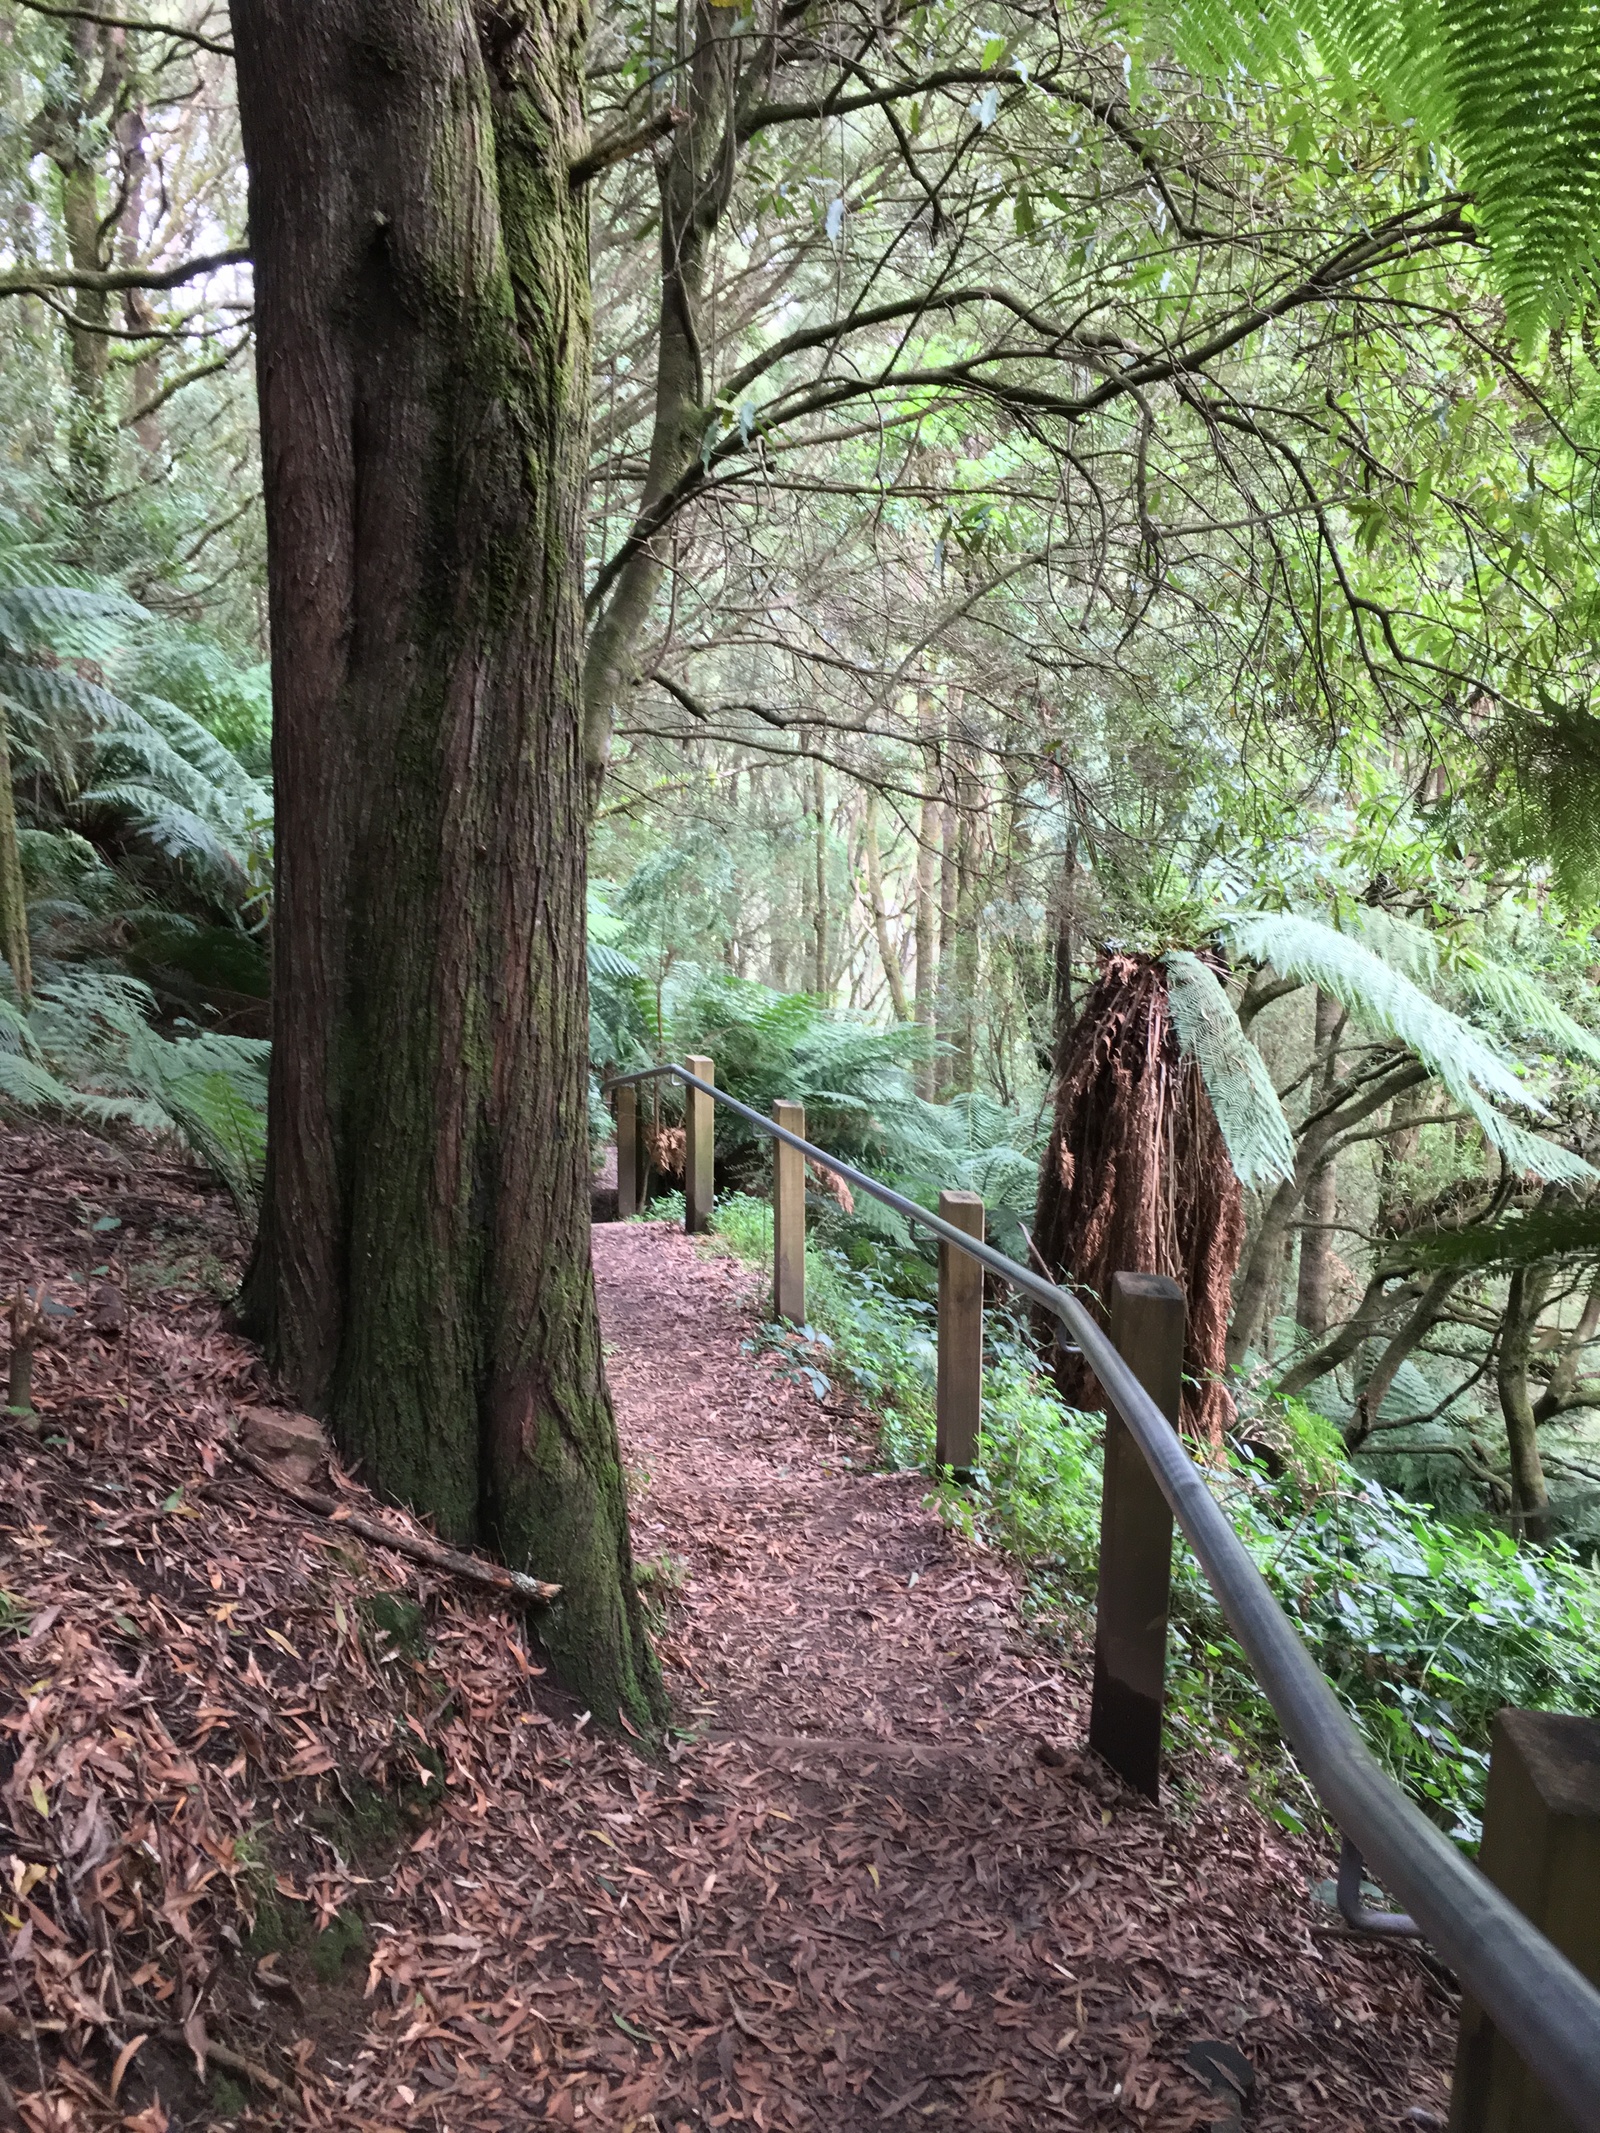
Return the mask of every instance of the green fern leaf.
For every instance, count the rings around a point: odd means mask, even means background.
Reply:
[[[1266,1063],[1241,1026],[1231,1002],[1209,966],[1189,951],[1173,950],[1163,958],[1168,978],[1168,1001],[1180,1049],[1196,1062],[1237,1176],[1246,1187],[1259,1187],[1293,1178],[1296,1146]]]

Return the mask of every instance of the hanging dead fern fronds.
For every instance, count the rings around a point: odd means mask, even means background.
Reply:
[[[1035,1244],[1058,1278],[1073,1285],[1105,1324],[1112,1278],[1119,1271],[1165,1274],[1184,1287],[1188,1311],[1183,1424],[1202,1443],[1219,1450],[1235,1413],[1222,1373],[1234,1275],[1245,1236],[1242,1191],[1198,1068],[1180,1049],[1168,1001],[1167,972],[1149,956],[1111,955],[1059,1056],[1053,1128],[1041,1168]],[[1064,1397],[1078,1406],[1100,1406],[1097,1382],[1078,1357],[1057,1353],[1056,1378]]]

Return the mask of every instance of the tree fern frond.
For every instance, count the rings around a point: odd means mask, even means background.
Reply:
[[[76,804],[79,814],[91,815],[99,809],[126,815],[141,834],[168,859],[196,864],[223,877],[235,891],[248,887],[245,856],[210,822],[151,786],[120,781],[82,794]]]
[[[1238,954],[1325,990],[1369,1030],[1409,1049],[1461,1102],[1480,1094],[1543,1114],[1546,1108],[1523,1086],[1510,1063],[1476,1029],[1436,1001],[1360,941],[1321,922],[1291,912],[1244,912],[1225,914],[1216,929]]]
[[[1558,1260],[1600,1262],[1600,1202],[1581,1206],[1538,1208],[1507,1216],[1495,1224],[1478,1227],[1412,1231],[1391,1254],[1397,1263],[1494,1271]]]
[[[247,771],[232,751],[184,708],[158,696],[141,693],[131,698],[132,706],[205,781],[214,793],[226,795],[240,818],[265,817],[270,814],[270,796],[267,789]]]
[[[1488,1141],[1499,1151],[1514,1170],[1550,1182],[1584,1185],[1594,1182],[1600,1173],[1584,1160],[1506,1117],[1473,1089],[1451,1090],[1475,1118]]]
[[[1242,1028],[1231,1002],[1209,966],[1189,951],[1173,950],[1163,958],[1168,980],[1168,1001],[1180,1049],[1196,1062],[1238,1179],[1248,1188],[1291,1179],[1295,1169],[1295,1141],[1264,1059]]]
[[[1473,1025],[1432,999],[1359,940],[1299,914],[1237,912],[1221,918],[1216,929],[1240,955],[1322,988],[1370,1031],[1408,1049],[1475,1119],[1488,1139],[1515,1169],[1547,1180],[1580,1183],[1597,1176],[1589,1164],[1507,1118],[1495,1105],[1508,1102],[1543,1117],[1548,1109],[1519,1080],[1510,1064]]]
[[[1515,7],[1502,0],[1288,0],[1266,7],[1253,0],[1162,0],[1153,13],[1185,63],[1211,76],[1237,68],[1265,82],[1307,73],[1305,39],[1344,94],[1363,87],[1416,136],[1454,151],[1514,324],[1527,337],[1592,294],[1600,253],[1600,0],[1540,0],[1539,6]],[[1136,35],[1145,29],[1143,0],[1123,0],[1122,20]]]
[[[0,1048],[0,1101],[8,1100],[22,1110],[30,1112],[38,1110],[72,1112],[76,1107],[76,1094],[45,1066],[19,1052]]]
[[[128,709],[108,688],[86,680],[69,668],[44,666],[22,660],[0,657],[0,697],[10,712],[20,715],[25,726],[40,719],[69,721],[85,727],[120,722]]]
[[[1393,913],[1362,905],[1349,923],[1376,952],[1422,986],[1449,986],[1476,1006],[1488,1009],[1518,1029],[1550,1039],[1566,1053],[1600,1062],[1600,1038],[1560,1007],[1530,975],[1499,962],[1471,946],[1441,939],[1439,934]]]
[[[126,636],[126,625],[151,620],[147,611],[115,587],[32,583],[0,585],[0,643],[18,651],[71,636],[75,648],[97,654],[109,651]]]
[[[598,978],[621,980],[639,978],[642,974],[637,965],[615,948],[590,936],[587,945],[587,965],[591,980]]]

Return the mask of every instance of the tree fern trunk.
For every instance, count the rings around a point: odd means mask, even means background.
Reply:
[[[1041,1169],[1035,1228],[1035,1244],[1058,1278],[1076,1288],[1106,1324],[1113,1275],[1120,1271],[1164,1274],[1181,1282],[1188,1302],[1184,1421],[1195,1435],[1219,1450],[1235,1409],[1222,1378],[1232,1281],[1244,1236],[1242,1195],[1197,1070],[1180,1056],[1168,1013],[1164,973],[1151,957],[1111,956],[1086,999],[1081,1017],[1058,1044],[1054,1124]],[[1056,1381],[1069,1402],[1095,1407],[1101,1403],[1097,1383],[1080,1359],[1056,1352]]]
[[[445,1538],[489,1547],[565,1588],[541,1629],[561,1673],[598,1710],[649,1719],[660,1697],[631,1575],[622,1468],[602,1369],[588,1246],[583,768],[580,742],[581,562],[589,335],[585,217],[566,175],[584,135],[580,83],[586,21],[578,0],[322,0],[234,0],[239,94],[250,173],[274,658],[278,855],[269,1172],[247,1303],[291,1394],[330,1419],[341,1448],[376,1488],[433,1516]]]

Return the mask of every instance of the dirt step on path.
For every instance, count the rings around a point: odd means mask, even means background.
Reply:
[[[1238,2122],[1191,2068],[1197,2046],[1227,2044],[1254,2073],[1243,2125],[1315,2132],[1427,2125],[1442,2108],[1452,2010],[1412,1953],[1351,1940],[1307,1895],[1329,1862],[1268,1822],[1225,1760],[1182,1770],[1182,1796],[1155,1812],[1075,1749],[1086,1733],[1086,1654],[1066,1670],[1028,1637],[1011,1568],[954,1538],[928,1506],[921,1476],[872,1472],[871,1432],[840,1394],[823,1403],[754,1348],[762,1286],[746,1267],[663,1223],[599,1226],[593,1243],[611,1381],[635,1492],[635,1554],[668,1569],[662,1657],[680,1714],[705,1734],[706,1852],[678,1902],[678,1946],[651,1978],[683,2050],[653,2112],[660,2127],[701,2126],[1182,2128]]]

